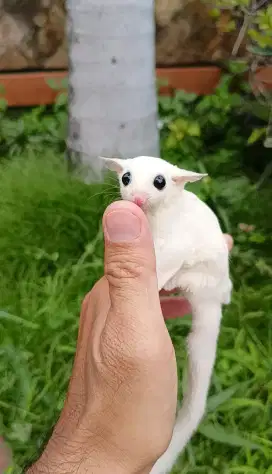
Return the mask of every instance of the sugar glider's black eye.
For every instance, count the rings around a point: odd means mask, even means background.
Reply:
[[[156,176],[153,182],[154,186],[159,190],[161,190],[166,186],[166,182],[165,178],[161,175],[157,175],[159,176]]]
[[[122,182],[124,186],[127,186],[131,181],[131,174],[130,172],[126,172],[122,177]]]

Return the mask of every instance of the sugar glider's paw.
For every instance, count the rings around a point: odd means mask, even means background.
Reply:
[[[164,285],[163,289],[168,292],[170,292],[176,289],[175,288],[175,287],[172,281],[171,280],[169,281]]]

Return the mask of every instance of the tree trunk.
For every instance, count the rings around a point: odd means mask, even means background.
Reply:
[[[159,137],[157,123],[157,107],[155,73],[155,25],[153,0],[67,0],[68,37],[70,70],[69,81],[69,131],[68,146],[72,154],[73,161],[80,159],[81,164],[92,169],[92,174],[100,175],[101,163],[97,156],[130,158],[139,155],[159,156]]]

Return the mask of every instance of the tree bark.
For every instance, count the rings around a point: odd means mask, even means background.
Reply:
[[[69,60],[69,131],[68,145],[73,161],[80,159],[81,164],[92,170],[93,177],[101,175],[101,162],[97,156],[129,158],[139,155],[159,156],[159,137],[157,123],[157,107],[155,73],[155,25],[153,0],[67,0]]]

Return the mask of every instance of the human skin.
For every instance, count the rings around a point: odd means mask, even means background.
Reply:
[[[8,467],[11,461],[11,454],[10,450],[4,441],[4,440],[1,436],[0,438],[0,473],[2,474]]]
[[[111,204],[105,212],[103,219],[105,243],[105,268],[104,275],[87,295],[82,305],[75,361],[65,404],[52,436],[39,460],[27,470],[28,474],[84,474],[88,473],[147,474],[169,444],[174,426],[177,400],[177,371],[174,349],[165,324],[162,310],[166,300],[160,300],[157,288],[156,267],[152,238],[146,217],[140,208],[131,203],[122,201]],[[188,306],[184,299],[176,299],[175,312],[188,313]]]

